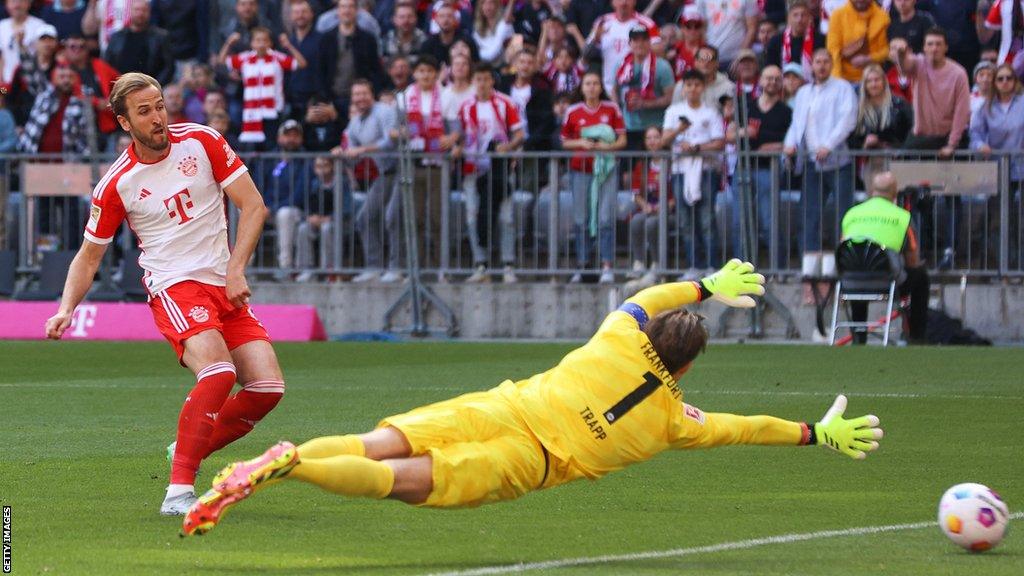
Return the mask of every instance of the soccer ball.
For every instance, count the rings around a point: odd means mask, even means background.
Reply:
[[[938,510],[938,523],[944,534],[956,544],[972,552],[981,552],[996,546],[1004,537],[1009,519],[1009,511],[1007,505],[996,492],[983,485],[975,483],[962,483],[949,488],[942,496]]]

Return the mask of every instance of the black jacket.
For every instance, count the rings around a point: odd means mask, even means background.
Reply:
[[[553,109],[553,92],[549,81],[538,73],[533,78],[531,84],[531,96],[525,111],[528,136],[524,144],[524,150],[531,151],[544,151],[551,150],[558,131]],[[498,90],[507,95],[511,94],[512,88],[515,80],[515,76],[503,76],[498,84]]]
[[[379,56],[377,40],[374,36],[357,27],[351,38],[355,68],[355,79],[367,79],[373,85],[375,93],[380,91],[384,80],[384,70]],[[341,96],[333,93],[334,80],[337,74],[337,62],[339,54],[339,34],[336,28],[323,35],[319,48],[316,77],[318,84],[318,93],[328,101],[337,102]]]
[[[123,73],[136,71],[146,73],[165,85],[173,81],[175,70],[175,62],[171,53],[168,38],[168,32],[160,28],[150,26],[144,33],[148,49],[148,57],[143,66],[137,69],[123,69],[119,66],[125,47],[126,37],[129,32],[127,28],[118,31],[111,35],[103,59]]]

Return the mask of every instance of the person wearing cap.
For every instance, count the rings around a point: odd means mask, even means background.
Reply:
[[[14,75],[7,101],[17,120],[19,126],[24,126],[35,99],[49,87],[52,72],[57,63],[57,54],[59,46],[57,40],[57,30],[51,24],[38,27],[37,36],[33,42],[34,54],[23,44],[20,48],[21,59]]]
[[[542,62],[552,62],[562,48],[572,46],[578,54],[586,44],[585,40],[580,34],[578,30],[571,32],[567,29],[565,16],[556,14],[543,21],[543,28],[537,50]]]
[[[784,73],[788,65],[796,64],[802,67],[804,80],[811,80],[811,66],[812,54],[816,49],[825,47],[825,38],[814,25],[814,18],[806,0],[791,0],[789,3],[785,28],[770,39],[766,47],[766,63],[782,68]]]
[[[796,95],[801,87],[806,83],[803,67],[799,64],[795,63],[788,63],[783,69],[783,84],[784,98],[787,105],[791,108],[795,105]]]
[[[760,90],[758,82],[759,74],[759,69],[757,56],[753,50],[749,49],[742,49],[739,54],[730,67],[730,72],[731,78],[737,85],[739,90],[754,97],[759,96]]]
[[[151,76],[163,85],[168,84],[174,80],[175,64],[170,48],[167,31],[150,25],[151,12],[149,2],[145,1],[132,2],[128,25],[110,36],[102,58],[120,72],[141,72]]]
[[[661,125],[665,110],[671,102],[673,88],[675,81],[671,66],[652,52],[649,31],[642,27],[635,27],[629,33],[630,52],[622,62],[616,75],[616,94],[618,103],[623,112],[627,136],[628,150],[641,150],[643,146],[643,134],[647,127]]]
[[[970,105],[972,118],[991,95],[994,87],[994,79],[996,66],[991,61],[981,60],[975,67],[973,72],[974,86],[972,89],[970,97]]]
[[[617,95],[616,78],[624,60],[632,50],[630,34],[635,28],[643,28],[648,31],[648,44],[661,42],[660,31],[656,23],[648,17],[636,11],[636,0],[612,0],[613,11],[603,15],[595,21],[587,41],[584,59],[590,60],[597,56],[602,61],[602,75],[605,91],[611,95]]]
[[[882,64],[888,56],[888,43],[887,30],[890,23],[890,16],[873,0],[849,0],[849,2],[831,14],[826,42],[829,51],[835,63],[833,73],[836,77],[855,83],[859,83],[865,67],[872,62]]]
[[[13,78],[14,72],[20,61],[20,54],[22,45],[28,49],[30,53],[34,51],[33,44],[38,35],[39,27],[46,25],[45,21],[29,14],[30,0],[7,0],[6,6],[9,17],[0,21],[0,54],[3,66],[0,70],[0,81],[5,84],[10,84]]]
[[[718,48],[721,68],[726,71],[742,49],[750,49],[755,40],[760,12],[757,0],[736,0],[728,2],[721,2],[717,0],[697,0],[696,5],[707,25],[706,35],[708,43]]]
[[[675,77],[677,81],[681,80],[682,76],[687,70],[695,69],[695,61],[698,50],[706,44],[705,31],[705,22],[700,12],[694,4],[688,4],[683,8],[680,23],[682,38],[675,46],[675,53],[672,60]]]
[[[290,278],[295,262],[296,235],[298,226],[303,219],[303,212],[301,208],[305,203],[307,193],[310,170],[309,159],[292,157],[292,155],[303,151],[303,126],[295,119],[287,119],[277,129],[277,148],[275,158],[265,158],[263,164],[262,177],[258,187],[262,192],[269,214],[273,216],[276,230],[277,264],[280,269],[275,275],[275,279],[282,280]]]

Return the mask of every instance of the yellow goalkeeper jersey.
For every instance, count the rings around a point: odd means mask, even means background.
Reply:
[[[683,393],[675,379],[663,364],[642,328],[646,321],[662,311],[699,301],[700,291],[694,282],[663,285],[645,290],[627,301],[620,309],[610,314],[590,341],[567,355],[558,365],[547,371],[516,383],[510,398],[518,407],[531,430],[546,449],[558,458],[575,466],[588,477],[596,478],[636,462],[647,460],[668,448],[692,448],[742,443],[755,444],[798,444],[807,439],[806,425],[767,416],[748,417],[704,412],[683,402]]]

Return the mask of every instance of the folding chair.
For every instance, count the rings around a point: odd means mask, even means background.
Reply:
[[[897,284],[902,281],[903,269],[900,254],[871,241],[860,239],[850,239],[843,242],[837,247],[835,255],[838,275],[832,318],[830,345],[835,344],[837,330],[841,328],[861,329],[870,335],[877,324],[867,320],[860,322],[851,321],[850,301],[869,302],[885,302],[886,311],[882,337],[883,347],[888,344],[894,306],[896,305],[895,293]],[[840,303],[843,303],[848,321],[838,321]]]

